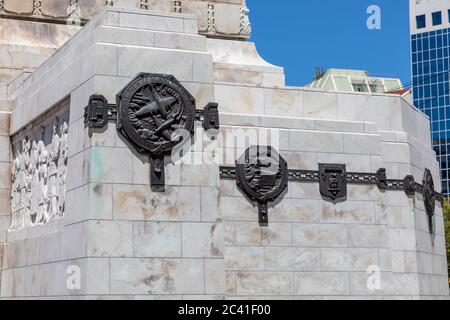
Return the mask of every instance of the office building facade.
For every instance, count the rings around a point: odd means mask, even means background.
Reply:
[[[410,0],[410,25],[411,35],[413,91],[414,104],[430,118],[433,147],[436,151],[441,170],[443,193],[448,196],[450,192],[450,87],[449,78],[450,70],[449,66],[450,62],[450,2],[446,0]]]

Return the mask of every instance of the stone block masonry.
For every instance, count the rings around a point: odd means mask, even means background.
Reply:
[[[228,29],[226,22],[236,26],[242,16],[233,12],[244,5],[239,1],[201,1],[190,7],[195,1],[182,1],[177,13],[107,6],[64,45],[33,72],[6,85],[8,109],[4,108],[0,97],[0,188],[1,298],[134,299],[381,299],[449,299],[442,210],[437,204],[433,222],[435,232],[431,233],[422,191],[409,197],[402,191],[381,190],[377,185],[347,184],[346,202],[325,201],[318,184],[290,181],[281,202],[268,203],[268,227],[260,227],[257,207],[243,193],[233,180],[221,179],[220,167],[233,166],[246,149],[245,138],[263,146],[263,140],[250,140],[267,134],[272,140],[268,142],[285,160],[289,169],[318,171],[320,164],[345,164],[347,172],[372,173],[383,167],[389,179],[402,179],[409,174],[420,184],[426,167],[435,181],[439,181],[439,170],[430,144],[428,119],[400,97],[387,94],[350,94],[284,86],[284,69],[269,64],[258,55],[253,43],[209,36],[214,32],[233,34],[244,29]],[[155,165],[131,137],[120,132],[123,122],[114,120],[131,114],[115,114],[110,110],[121,111],[120,103],[127,97],[116,98],[140,73],[173,75],[195,100],[199,112],[210,102],[219,103],[220,133],[213,142],[209,137],[194,145],[176,162],[164,164],[164,192],[154,192]],[[19,230],[10,230],[11,143],[37,121],[56,121],[68,123],[65,210],[63,217]],[[137,113],[132,104],[138,101],[150,116],[138,118],[145,127],[136,126],[140,138],[155,142],[172,129],[170,119],[185,124],[169,101],[180,99],[164,86],[153,84],[131,98],[131,113]],[[101,95],[117,109],[110,109],[108,124],[98,130],[85,126],[85,109],[92,95]],[[373,269],[380,286],[367,286]],[[67,106],[67,115],[58,114],[64,101]],[[199,116],[194,122],[194,131],[202,128]],[[215,153],[204,147],[216,143]],[[231,18],[223,23],[226,11]]]

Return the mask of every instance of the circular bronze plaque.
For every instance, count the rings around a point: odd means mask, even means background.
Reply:
[[[194,127],[195,115],[195,100],[183,86],[172,76],[142,73],[134,79],[117,97],[117,113],[118,129],[136,148],[141,153],[152,155],[162,155],[168,153],[177,145],[183,141],[183,135],[182,131],[191,133]]]
[[[287,188],[288,184],[288,170],[287,163],[272,147],[252,146],[244,153],[238,161],[236,167],[236,176],[238,185],[248,198],[250,198],[252,201],[265,202],[275,201]]]

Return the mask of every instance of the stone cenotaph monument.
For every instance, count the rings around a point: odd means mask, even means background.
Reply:
[[[245,0],[112,0],[62,0],[32,1],[0,0],[0,298],[5,299],[51,298],[72,299],[447,299],[449,294],[439,170],[430,139],[429,119],[401,97],[393,94],[336,92],[285,86],[284,70],[262,59],[250,40],[251,25]]]

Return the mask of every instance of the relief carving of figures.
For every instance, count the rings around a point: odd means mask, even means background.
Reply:
[[[44,217],[45,223],[51,219],[56,216],[57,212],[58,203],[57,198],[57,194],[58,174],[57,163],[59,155],[60,139],[58,135],[56,125],[53,125],[53,134],[47,161],[48,165],[48,201],[49,207],[47,213]]]
[[[174,13],[182,13],[182,5],[181,1],[174,1]]]
[[[35,191],[39,190],[39,185],[40,181],[39,176],[39,151],[37,142],[33,141],[32,145],[31,154],[30,159],[31,157],[31,188],[30,217],[31,221],[36,221],[38,213],[39,201],[39,193]]]
[[[250,36],[251,32],[251,24],[249,18],[249,14],[250,10],[246,7],[242,7],[241,9],[240,22],[240,34],[244,36]]]
[[[81,23],[81,8],[78,2],[78,0],[71,0],[70,3],[70,4],[67,9],[67,24],[78,25],[82,24]]]
[[[44,144],[42,140],[41,140],[38,147],[39,151],[39,165],[38,169],[39,173],[39,183],[38,188],[36,191],[38,194],[38,213],[36,219],[36,223],[40,224],[45,223],[44,218],[46,214],[47,210],[47,192],[48,170],[47,160],[48,158],[48,153]]]
[[[143,9],[147,10],[149,9],[149,5],[148,0],[140,0],[140,8]]]
[[[28,184],[28,175],[30,159],[29,158],[29,141],[25,139],[22,143],[22,152],[20,160],[19,177],[19,193],[20,197],[19,206],[19,215],[18,220],[21,228],[28,226],[27,216],[29,216],[29,206],[28,189],[29,191]]]
[[[58,206],[56,216],[58,219],[64,217],[65,207],[66,183],[66,172],[68,156],[68,125],[64,122],[61,128],[60,137],[60,141],[58,161],[57,165],[58,175]]]
[[[66,170],[68,154],[68,126],[65,121],[61,126],[54,125],[52,135],[51,143],[46,147],[43,140],[35,141],[31,142],[26,138],[21,142],[21,146],[16,154],[13,162],[11,174],[12,178],[11,203],[11,209],[12,215],[10,231],[17,231],[38,225],[47,223],[50,221],[62,218],[65,210],[66,176]]]
[[[42,8],[41,10],[42,1],[40,0],[34,0],[33,5],[33,15],[42,15]]]
[[[210,33],[216,33],[215,24],[215,9],[214,5],[208,4],[208,8],[207,15],[208,13],[207,24],[207,32]]]
[[[12,215],[11,222],[10,231],[16,231],[20,224],[18,220],[20,200],[19,187],[18,182],[19,184],[20,162],[20,150],[19,153],[13,162],[12,167],[12,188],[11,192],[12,196],[11,203],[11,211]]]

